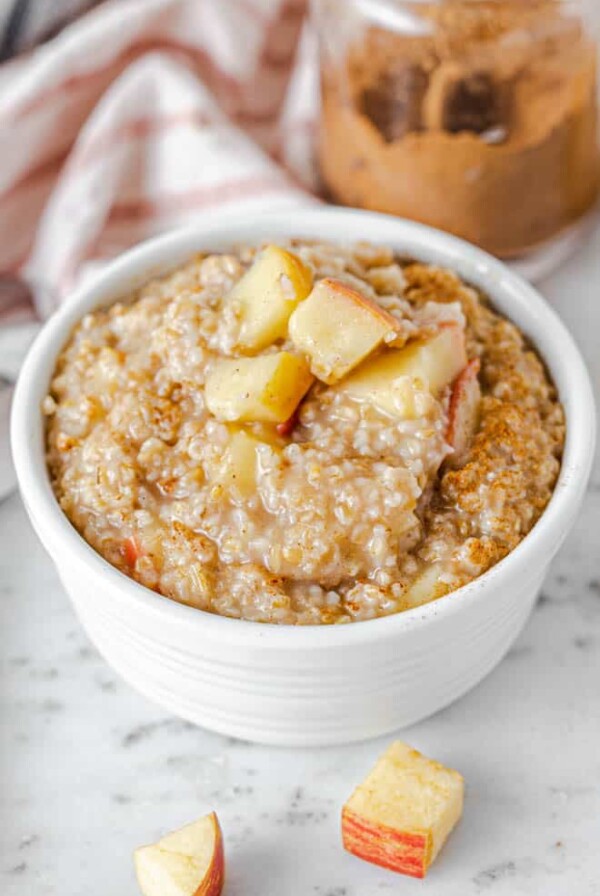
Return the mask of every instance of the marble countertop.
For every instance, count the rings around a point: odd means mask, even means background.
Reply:
[[[137,893],[131,858],[132,849],[215,808],[223,822],[228,860],[226,896],[366,896],[419,893],[440,896],[598,896],[600,887],[600,466],[597,462],[582,516],[553,566],[532,619],[504,662],[478,687],[454,705],[401,735],[415,747],[459,769],[466,777],[468,792],[463,820],[424,882],[399,877],[344,854],[339,843],[339,806],[390,739],[336,749],[289,750],[265,748],[211,734],[165,714],[117,679],[88,641],[28,523],[19,498],[15,494],[0,505],[0,697],[0,892],[5,896],[126,896]],[[600,389],[600,228],[579,254],[541,287],[578,338]]]

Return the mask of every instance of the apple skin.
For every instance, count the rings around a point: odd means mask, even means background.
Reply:
[[[324,278],[316,283],[310,295],[298,305],[289,320],[289,335],[296,348],[310,359],[311,370],[320,380],[330,385],[340,381],[389,337],[394,337],[401,328],[401,323],[381,306],[346,283],[332,278]]]
[[[209,817],[213,820],[215,831],[215,837],[214,850],[210,865],[202,881],[193,896],[220,896],[223,889],[225,877],[225,869],[224,846],[222,831],[216,813],[212,812]]]
[[[321,281],[322,285],[334,292],[345,297],[350,304],[354,304],[371,313],[376,319],[380,323],[387,326],[390,330],[397,331],[401,329],[401,323],[391,314],[375,301],[370,298],[348,284],[342,281],[330,277],[325,278]]]
[[[276,431],[278,435],[288,439],[299,421],[299,405],[287,420],[276,425]]]
[[[361,859],[398,873],[417,878],[424,878],[427,870],[428,860],[431,853],[431,837],[426,833],[398,831],[385,825],[374,823],[358,815],[345,806],[342,812],[342,835],[343,845],[346,850]]]
[[[139,541],[135,535],[133,535],[126,539],[125,539],[121,546],[120,552],[127,566],[132,569],[135,568],[136,562],[144,553]]]
[[[446,461],[447,465],[453,467],[461,466],[478,425],[481,393],[478,377],[480,369],[480,359],[473,359],[465,367],[456,379],[452,388],[448,413],[448,425],[446,433],[446,441],[454,449],[453,454]]]
[[[362,782],[357,787],[342,808],[342,838],[345,849],[362,859],[405,875],[423,878],[462,815],[464,796],[464,779],[457,771],[423,755],[402,740],[391,743]]]
[[[220,896],[224,885],[225,871],[224,849],[222,833],[216,813],[212,813],[167,835],[154,844],[138,848],[134,854],[134,863],[139,886],[143,896],[211,896]]]

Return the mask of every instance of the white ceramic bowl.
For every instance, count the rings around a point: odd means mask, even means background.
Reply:
[[[48,551],[88,633],[108,662],[135,688],[179,716],[222,733],[259,742],[284,745],[334,744],[369,738],[415,722],[452,702],[480,681],[501,659],[521,630],[531,610],[549,564],[572,525],[585,490],[593,454],[595,419],[592,391],[582,358],[565,327],[535,290],[488,255],[459,240],[426,227],[382,215],[339,209],[312,209],[259,216],[249,220],[229,215],[212,217],[186,231],[173,233],[139,246],[114,262],[94,284],[75,293],[47,324],[30,350],[15,392],[11,441],[22,496],[36,531]],[[561,474],[550,504],[533,530],[508,557],[471,584],[428,605],[386,618],[331,627],[294,627],[263,625],[208,614],[171,601],[140,586],[104,561],[77,533],[57,505],[45,467],[41,407],[59,350],[84,312],[111,302],[151,276],[176,266],[198,250],[220,250],[233,244],[292,235],[338,241],[368,240],[389,245],[406,255],[453,268],[466,280],[485,289],[497,307],[532,339],[549,367],[567,414],[567,438]]]

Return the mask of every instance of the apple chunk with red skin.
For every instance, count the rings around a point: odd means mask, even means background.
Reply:
[[[296,348],[309,357],[312,373],[326,384],[336,383],[380,345],[389,334],[396,334],[400,328],[400,323],[376,302],[365,296],[344,282],[331,278],[326,278],[317,282],[309,296],[299,304],[289,319],[289,335]]]
[[[195,822],[167,835],[154,844],[138,848],[133,855],[137,879],[143,896],[220,896],[224,881],[224,854],[222,834],[216,813],[212,812]]]
[[[464,790],[463,778],[459,773],[427,758],[403,742],[397,741],[390,746],[361,785],[355,791],[342,810],[342,834],[344,848],[358,857],[402,874],[423,878],[462,814]]]
[[[458,467],[462,465],[465,459],[470,445],[479,423],[479,417],[481,398],[481,390],[478,378],[480,367],[480,359],[473,359],[466,366],[456,380],[453,386],[450,400],[446,440],[453,449],[453,454],[448,457],[446,462],[449,466]]]

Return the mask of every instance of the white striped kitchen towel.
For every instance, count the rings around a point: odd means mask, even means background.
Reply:
[[[25,323],[48,316],[84,274],[133,243],[220,207],[252,212],[261,207],[311,201],[310,150],[317,68],[308,61],[314,51],[307,35],[301,40],[307,0],[108,0],[66,28],[50,42],[0,67],[0,377],[12,379],[33,328]],[[6,419],[0,419],[0,438],[5,437]],[[23,284],[31,286],[31,301]]]

